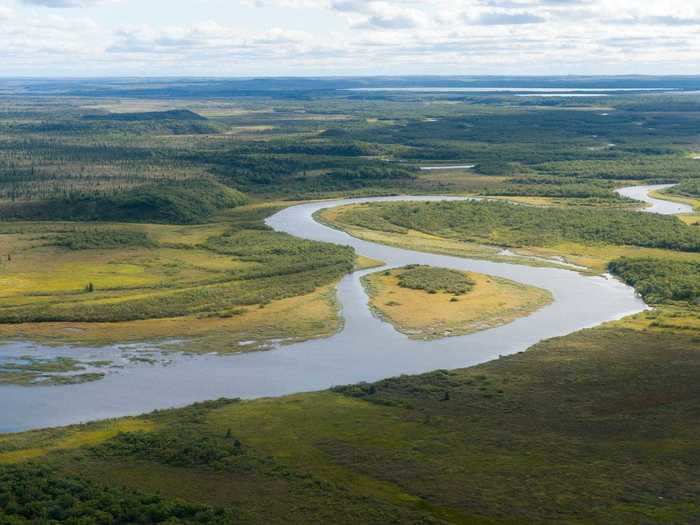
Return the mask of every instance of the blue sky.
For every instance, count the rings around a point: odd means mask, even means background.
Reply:
[[[196,75],[231,76],[268,75],[523,74],[700,74],[700,0],[368,0],[0,0],[0,76]]]

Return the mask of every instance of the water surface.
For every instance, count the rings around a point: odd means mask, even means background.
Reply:
[[[612,278],[584,276],[572,270],[534,267],[415,252],[363,241],[317,223],[312,216],[317,210],[337,205],[374,200],[445,200],[440,197],[412,198],[404,197],[348,200],[304,204],[284,209],[267,221],[274,228],[300,237],[353,246],[359,254],[384,261],[391,267],[417,263],[490,274],[547,289],[554,295],[554,303],[529,316],[500,327],[468,335],[427,342],[410,340],[370,313],[360,277],[377,269],[354,273],[343,278],[338,287],[338,296],[345,320],[344,329],[333,337],[288,345],[271,350],[230,356],[165,354],[159,355],[151,349],[155,364],[125,360],[122,353],[137,351],[138,347],[117,345],[102,349],[69,347],[47,348],[29,343],[11,343],[0,347],[0,353],[81,356],[115,360],[123,365],[98,382],[68,386],[32,387],[0,386],[0,433],[61,425],[142,413],[222,397],[248,399],[324,389],[334,385],[376,380],[401,374],[415,374],[438,369],[451,369],[471,366],[524,350],[542,339],[563,335],[644,310],[646,306],[631,288]]]
[[[665,215],[693,213],[694,209],[690,205],[654,198],[650,196],[650,192],[663,190],[675,186],[675,184],[664,184],[662,185],[648,185],[627,187],[616,190],[619,195],[644,202],[650,205],[640,211]]]

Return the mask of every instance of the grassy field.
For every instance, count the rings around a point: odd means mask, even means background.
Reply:
[[[472,283],[470,292],[458,295],[445,291],[434,293],[401,286],[399,281],[406,268],[371,274],[362,278],[370,297],[370,307],[382,318],[390,322],[399,331],[417,339],[434,339],[449,336],[462,335],[508,323],[520,317],[526,316],[551,302],[551,295],[546,291],[487,275],[472,273],[466,274]]]
[[[299,240],[263,229],[261,219],[286,205],[283,203],[254,204],[219,215],[215,223],[187,226],[171,225],[100,223],[13,222],[0,225],[3,252],[0,267],[0,336],[9,339],[38,339],[44,342],[98,344],[159,339],[188,338],[184,349],[227,352],[259,349],[278,339],[293,341],[330,335],[341,326],[334,294],[334,282],[353,268],[354,254],[348,249]],[[379,263],[362,260],[364,265]]]
[[[455,523],[460,524],[573,523],[587,524],[620,523],[690,524],[700,511],[696,436],[700,429],[694,402],[699,394],[697,335],[615,327],[594,329],[540,343],[527,352],[469,369],[392,379],[325,392],[249,402],[214,402],[133,419],[1,437],[0,460],[22,470],[32,468],[28,460],[39,461],[57,475],[80,478],[98,486],[121,487],[233,510],[243,523],[324,523]]]

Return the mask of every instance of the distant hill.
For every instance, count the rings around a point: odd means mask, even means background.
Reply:
[[[247,202],[246,196],[237,190],[209,180],[191,180],[139,186],[129,190],[109,195],[99,195],[81,194],[39,202],[6,205],[0,208],[0,219],[49,220],[94,221],[140,222],[185,224],[194,224],[207,222],[216,212],[241,205]]]

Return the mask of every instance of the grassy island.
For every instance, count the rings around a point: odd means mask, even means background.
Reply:
[[[450,336],[462,335],[508,323],[520,317],[527,316],[552,301],[551,295],[547,291],[492,276],[424,266],[411,266],[372,274],[362,278],[370,297],[370,306],[380,317],[388,321],[399,331],[417,339],[433,339]]]

